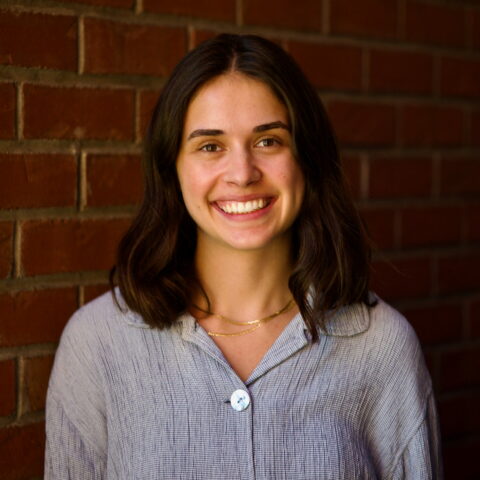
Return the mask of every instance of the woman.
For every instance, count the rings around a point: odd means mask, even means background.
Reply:
[[[441,478],[438,429],[432,388],[417,339],[404,317],[368,292],[369,251],[360,222],[345,189],[333,133],[316,94],[291,58],[273,43],[255,36],[221,35],[190,52],[175,69],[156,106],[146,144],[144,201],[136,218],[121,243],[114,277],[119,287],[77,311],[65,329],[57,355],[48,393],[46,477],[81,479],[436,479]]]

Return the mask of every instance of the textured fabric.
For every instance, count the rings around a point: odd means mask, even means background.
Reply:
[[[47,409],[46,479],[136,479],[273,480],[442,479],[438,427],[430,378],[426,369],[418,341],[411,327],[400,314],[381,301],[372,310],[360,304],[344,308],[329,318],[318,342],[313,344],[301,315],[295,316],[244,384],[233,371],[213,341],[191,316],[185,314],[171,330],[150,329],[135,313],[119,311],[109,293],[78,310],[69,322],[62,336],[49,386]],[[235,411],[230,404],[231,394],[240,388],[250,395],[250,405],[243,411]]]

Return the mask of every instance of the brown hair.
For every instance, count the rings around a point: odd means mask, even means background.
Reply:
[[[236,71],[266,83],[289,110],[296,159],[304,174],[306,186],[302,209],[292,228],[294,268],[289,280],[289,287],[315,341],[318,337],[316,326],[322,322],[327,311],[358,302],[370,305],[368,297],[370,250],[361,221],[346,188],[334,135],[323,107],[315,91],[291,57],[276,44],[257,36],[223,34],[202,44],[187,54],[174,70],[160,96],[153,115],[146,140],[144,157],[145,193],[139,212],[119,245],[117,263],[110,275],[111,286],[116,279],[123,298],[130,309],[141,314],[145,322],[152,326],[162,328],[171,326],[188,307],[191,288],[196,280],[192,269],[196,242],[196,227],[184,206],[176,171],[176,162],[181,140],[185,115],[193,94],[209,80],[229,71]]]

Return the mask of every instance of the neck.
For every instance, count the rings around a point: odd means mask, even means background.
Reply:
[[[291,297],[288,285],[288,280],[291,273],[291,266],[289,242],[280,243],[272,246],[267,249],[243,251],[218,246],[218,248],[205,248],[200,241],[196,251],[195,262],[196,274],[210,301],[210,310],[232,318],[238,318],[241,311],[241,318],[259,318],[282,308]],[[196,292],[193,302],[203,308],[207,307],[206,301],[201,292]]]

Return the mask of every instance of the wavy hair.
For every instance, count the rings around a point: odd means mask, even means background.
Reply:
[[[292,228],[294,267],[289,280],[289,287],[315,341],[318,337],[316,325],[321,325],[327,312],[359,301],[371,306],[368,298],[370,249],[363,226],[346,187],[334,135],[325,111],[317,94],[293,59],[275,43],[254,35],[221,34],[190,51],[178,64],[164,87],[154,111],[145,142],[144,163],[145,190],[144,197],[137,215],[119,245],[116,265],[110,273],[111,286],[117,283],[124,300],[130,309],[140,314],[149,326],[161,328],[170,327],[189,306],[192,287],[196,282],[193,265],[196,242],[196,227],[183,202],[176,170],[176,162],[180,146],[185,115],[193,95],[209,80],[230,71],[235,71],[264,82],[287,108],[290,118],[295,156],[304,175],[306,186],[302,208]]]

